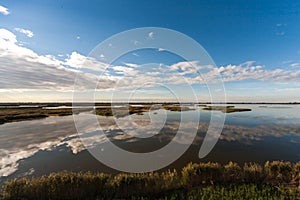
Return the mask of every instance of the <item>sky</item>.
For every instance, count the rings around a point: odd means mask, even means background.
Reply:
[[[92,96],[97,101],[123,100],[156,101],[170,101],[175,99],[185,101],[197,100],[202,101],[271,102],[300,102],[300,0],[273,1],[269,0],[261,1],[232,0],[164,1],[155,0],[149,1],[131,1],[113,0],[109,1],[49,0],[40,1],[36,0],[0,0],[0,102],[72,101],[74,97],[74,89],[79,101],[89,101]],[[134,34],[117,43],[108,43],[107,49],[100,47],[103,42],[122,32],[143,27],[156,27],[169,29],[181,33],[201,45],[209,55],[212,61],[204,64],[201,60],[188,60],[170,50],[158,47],[150,49],[137,49],[147,43],[159,41],[164,33],[159,31],[149,31],[136,36]],[[119,49],[124,44],[132,45],[136,50],[121,55],[112,62],[108,62],[108,52]],[[166,39],[173,44],[184,45],[182,41],[172,37]],[[95,52],[99,53],[98,57],[93,57]],[[218,79],[218,87],[213,86]],[[76,80],[81,80],[78,86]]]

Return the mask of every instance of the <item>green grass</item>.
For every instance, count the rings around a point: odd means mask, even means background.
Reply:
[[[179,172],[175,170],[168,170],[164,172],[158,172],[134,174],[129,174],[123,173],[113,176],[102,173],[79,173],[67,172],[55,173],[45,176],[34,178],[27,178],[13,179],[6,181],[3,185],[1,193],[1,199],[106,199],[209,199],[300,199],[300,162],[296,163],[277,161],[266,162],[264,166],[254,163],[247,163],[243,166],[230,162],[225,165],[210,162],[206,163],[190,163]]]

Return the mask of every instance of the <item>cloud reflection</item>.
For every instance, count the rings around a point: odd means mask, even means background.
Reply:
[[[10,123],[1,125],[0,144],[0,178],[12,174],[18,170],[20,160],[28,158],[41,150],[54,151],[56,147],[64,145],[68,147],[74,155],[83,151],[87,148],[93,148],[100,144],[108,141],[108,139],[114,142],[120,142],[124,144],[132,144],[139,148],[138,144],[142,141],[147,145],[152,145],[154,149],[172,140],[178,129],[179,125],[184,127],[186,131],[193,126],[194,122],[186,122],[180,125],[180,121],[172,120],[167,120],[161,132],[153,134],[157,130],[152,126],[144,125],[145,121],[145,116],[135,116],[135,120],[140,117],[141,121],[135,129],[133,128],[128,132],[122,131],[116,122],[114,117],[109,117],[97,116],[99,124],[90,119],[90,117],[97,117],[91,114],[80,114],[80,123],[75,125],[80,126],[82,132],[78,136],[72,116],[56,117],[50,117],[45,119]],[[225,124],[220,139],[227,142],[235,141],[249,145],[256,141],[261,141],[270,136],[275,137],[294,136],[293,141],[298,141],[300,136],[300,126],[296,124],[269,124],[252,127],[239,125],[233,125]],[[197,136],[194,140],[194,145],[200,145],[206,133],[209,123],[207,122],[200,122]],[[189,141],[191,136],[188,131],[181,137],[176,139],[177,144],[185,144]],[[141,129],[144,134],[154,135],[150,138],[139,138],[135,137]],[[105,134],[100,134],[100,128]],[[154,116],[160,118],[157,114]],[[84,147],[82,140],[84,140]]]

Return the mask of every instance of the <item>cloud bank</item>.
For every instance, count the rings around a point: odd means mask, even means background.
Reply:
[[[19,90],[35,90],[68,91],[74,90],[74,79],[78,80],[77,90],[109,90],[113,91],[117,90],[132,89],[143,86],[149,88],[157,86],[157,84],[170,85],[197,85],[205,84],[216,81],[221,82],[231,82],[248,80],[267,81],[275,83],[300,82],[300,71],[298,67],[298,63],[293,63],[289,69],[267,69],[261,65],[257,65],[252,61],[248,61],[244,63],[236,65],[232,64],[217,67],[210,65],[202,65],[197,61],[181,61],[168,65],[159,64],[143,65],[132,62],[119,65],[109,65],[102,61],[95,58],[85,56],[76,51],[72,52],[66,59],[62,60],[62,57],[56,57],[52,55],[41,55],[26,47],[19,45],[16,35],[5,29],[0,29],[0,61],[1,65],[0,72],[0,91]],[[30,37],[34,35],[31,31],[19,28],[14,29],[23,33]],[[149,38],[154,38],[154,33],[149,33]]]

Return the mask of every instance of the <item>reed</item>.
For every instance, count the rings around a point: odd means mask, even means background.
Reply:
[[[175,170],[167,170],[163,172],[157,172],[134,174],[123,173],[113,176],[102,173],[92,173],[88,172],[84,173],[65,172],[55,173],[45,176],[33,178],[28,178],[12,179],[5,182],[2,187],[1,194],[1,199],[82,199],[267,199],[272,197],[274,199],[300,199],[300,162],[294,163],[279,161],[267,162],[263,166],[256,163],[245,163],[242,167],[232,161],[225,165],[213,162],[201,163],[189,163],[182,169],[180,173]]]

